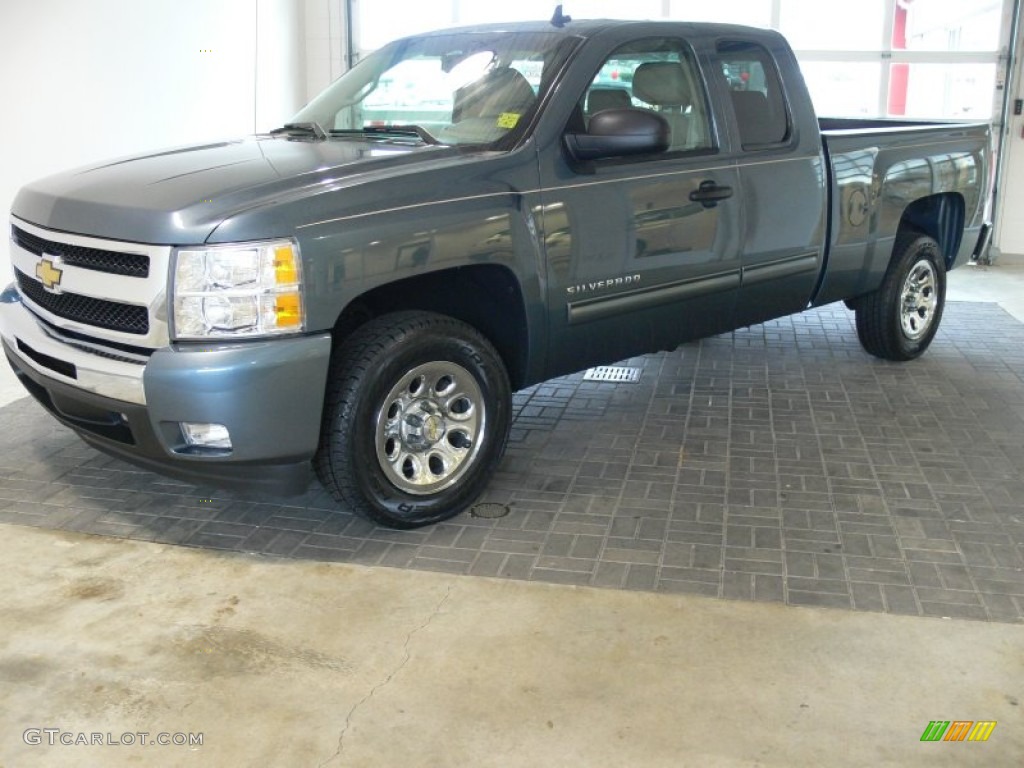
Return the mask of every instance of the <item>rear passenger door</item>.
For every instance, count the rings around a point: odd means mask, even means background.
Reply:
[[[770,50],[759,42],[739,38],[717,40],[713,54],[716,85],[722,90],[730,124],[732,151],[740,176],[738,203],[742,230],[741,283],[736,308],[736,326],[744,326],[805,309],[815,289],[822,264],[826,222],[827,181],[817,123],[807,104],[802,111],[795,110],[787,94],[776,57],[782,58],[785,72],[797,72],[797,65],[787,46],[780,42]]]
[[[542,156],[543,238],[546,251],[551,338],[549,374],[553,375],[664,348],[731,327],[735,295],[740,282],[739,221],[733,194],[740,180],[732,162],[723,161],[702,68],[687,41],[671,36],[656,35],[609,44],[589,61],[587,81],[574,84],[563,116],[564,132],[583,132],[592,116],[605,109],[632,108],[657,112],[670,124],[671,142],[668,152],[574,163],[560,137],[547,162]]]

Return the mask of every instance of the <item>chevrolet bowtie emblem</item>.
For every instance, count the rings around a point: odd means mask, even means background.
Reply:
[[[47,290],[59,292],[59,287],[63,272],[55,264],[56,259],[43,258],[37,266],[35,272],[36,276]]]

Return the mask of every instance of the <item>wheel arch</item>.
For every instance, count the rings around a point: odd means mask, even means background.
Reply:
[[[339,316],[332,330],[335,347],[355,330],[373,318],[392,312],[407,310],[429,311],[455,318],[475,328],[493,344],[506,367],[513,390],[520,388],[527,381],[530,349],[527,312],[523,292],[517,277],[509,267],[498,264],[480,264],[453,267],[401,279],[370,289],[349,302]]]
[[[954,192],[948,192],[931,195],[914,201],[903,212],[897,231],[897,236],[909,232],[917,232],[931,237],[938,242],[947,269],[951,268],[961,245],[965,216],[965,200],[961,194]],[[894,252],[889,259],[896,257]]]

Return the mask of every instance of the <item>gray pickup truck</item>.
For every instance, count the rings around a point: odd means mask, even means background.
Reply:
[[[258,136],[125,158],[43,179],[20,190],[11,212],[11,255],[16,281],[0,295],[0,337],[15,372],[37,401],[94,447],[159,472],[196,482],[296,491],[307,487],[311,470],[344,507],[384,525],[410,528],[453,517],[478,497],[507,445],[513,391],[546,379],[842,300],[855,311],[858,335],[867,352],[892,361],[916,358],[933,340],[943,311],[946,271],[967,262],[984,242],[990,135],[986,124],[817,119],[793,53],[780,34],[737,25],[560,20],[448,30],[396,41],[362,60],[279,129]]]

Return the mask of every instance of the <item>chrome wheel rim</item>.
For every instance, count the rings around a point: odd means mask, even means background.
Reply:
[[[486,413],[483,394],[477,381],[469,371],[454,362],[440,361],[417,366],[402,376],[385,397],[376,417],[375,441],[377,458],[386,476],[400,490],[411,495],[428,495],[444,490],[457,482],[473,463],[484,441]]]
[[[922,259],[911,268],[904,282],[901,294],[900,315],[902,331],[905,337],[911,340],[918,340],[926,334],[932,325],[938,304],[938,279],[935,267],[930,260]]]

